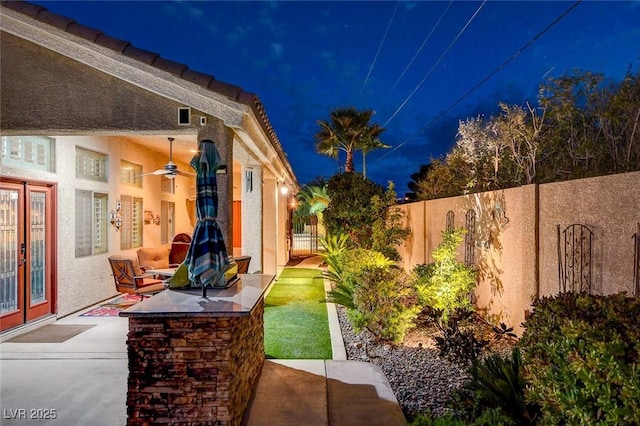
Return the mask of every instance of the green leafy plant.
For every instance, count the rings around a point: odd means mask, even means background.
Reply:
[[[526,359],[525,377],[529,383],[527,398],[541,407],[541,425],[570,424],[640,424],[640,335],[640,299],[627,297],[624,293],[606,296],[564,293],[554,297],[543,298],[534,303],[534,311],[525,324],[525,331],[520,343]]]
[[[442,231],[442,241],[432,253],[433,263],[426,265],[420,265],[413,269],[419,303],[442,311],[442,317],[445,322],[456,309],[474,310],[469,297],[476,285],[476,277],[474,269],[457,260],[457,248],[461,244],[465,230],[460,228]]]
[[[345,252],[341,258],[342,266],[340,294],[336,293],[329,293],[329,300],[334,300],[337,304],[351,292],[352,300],[352,306],[345,304],[348,309],[347,314],[356,331],[367,329],[378,339],[397,343],[401,342],[408,330],[415,325],[414,320],[420,309],[415,303],[415,294],[407,274],[396,266],[394,262],[378,252],[362,249],[356,249]]]
[[[453,414],[447,414],[441,417],[434,418],[428,413],[419,415],[408,424],[411,426],[516,426],[516,423],[499,408],[488,408],[473,419],[465,420],[459,419]]]
[[[408,238],[411,233],[410,229],[404,225],[405,212],[396,206],[396,194],[393,183],[390,181],[388,187],[383,196],[372,196],[371,203],[373,210],[380,213],[375,218],[371,226],[372,230],[371,239],[371,249],[380,252],[390,259],[398,262],[401,258],[397,248],[402,242]]]
[[[331,282],[332,288],[327,294],[327,300],[333,303],[339,304],[350,309],[355,309],[353,302],[353,295],[354,289],[350,282],[343,279],[344,266],[345,260],[343,259],[348,247],[348,236],[345,234],[331,235],[331,234],[319,240],[324,251],[321,255],[327,266],[327,270],[322,273],[323,277]]]

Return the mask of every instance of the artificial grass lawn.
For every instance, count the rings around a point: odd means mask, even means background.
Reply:
[[[285,268],[280,275],[270,291],[265,301],[264,325],[265,337],[265,352],[267,358],[284,359],[332,359],[332,352],[323,279],[319,270],[302,268]]]

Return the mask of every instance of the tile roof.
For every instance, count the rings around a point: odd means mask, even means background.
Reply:
[[[295,179],[295,176],[277,135],[270,122],[263,105],[258,96],[252,93],[244,91],[241,87],[217,80],[213,76],[190,69],[187,65],[178,63],[162,57],[156,53],[133,46],[130,42],[110,36],[100,30],[83,25],[70,18],[50,12],[44,7],[29,2],[1,0],[1,5],[30,17],[38,21],[49,25],[119,53],[123,55],[172,74],[185,80],[232,99],[251,108],[258,119],[262,127],[281,160]]]

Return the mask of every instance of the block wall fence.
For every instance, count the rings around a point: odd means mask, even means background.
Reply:
[[[537,185],[533,184],[515,188],[405,204],[398,206],[406,213],[405,224],[411,228],[412,234],[399,249],[404,269],[410,271],[415,265],[433,262],[431,253],[442,240],[440,233],[449,226],[470,229],[459,251],[459,259],[474,264],[478,272],[478,284],[475,291],[476,305],[485,318],[494,323],[503,322],[521,332],[521,325],[530,311],[532,302],[538,298],[588,285],[589,291],[595,294],[609,294],[625,291],[630,295],[638,295],[640,249],[640,172],[628,173]]]

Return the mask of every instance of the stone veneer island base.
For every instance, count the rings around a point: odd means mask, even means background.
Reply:
[[[201,289],[182,291],[166,290],[124,311],[120,315],[129,318],[128,350],[129,368],[127,403],[127,425],[239,425],[259,376],[264,360],[264,330],[263,326],[264,296],[273,280],[273,275],[240,274],[240,281],[228,289],[207,289],[207,297],[203,298]]]

